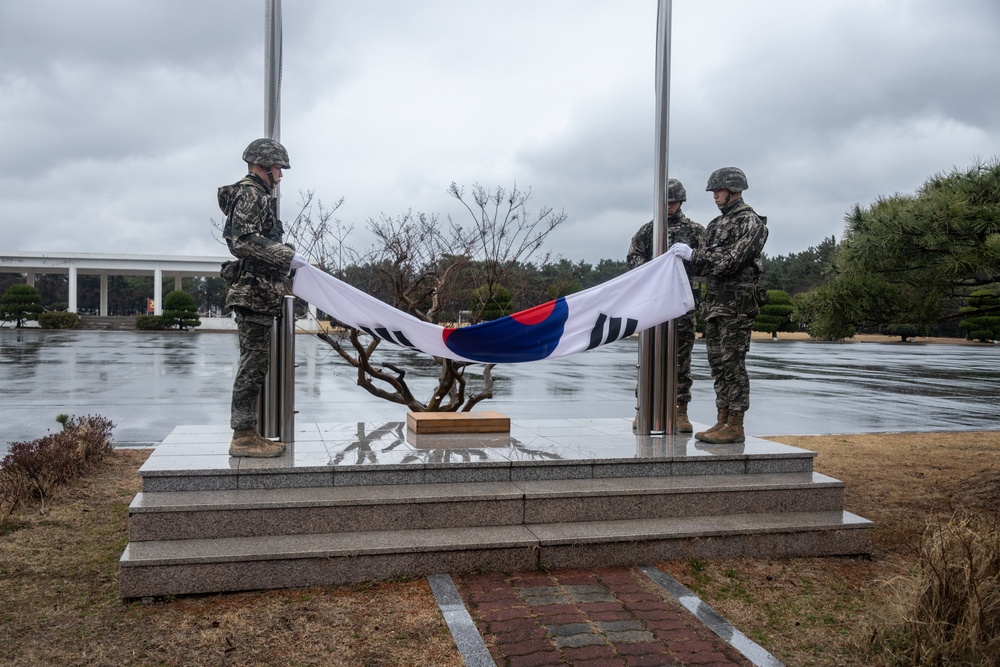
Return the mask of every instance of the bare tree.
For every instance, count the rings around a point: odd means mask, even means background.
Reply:
[[[490,191],[478,184],[472,185],[471,202],[465,200],[465,189],[452,182],[447,193],[460,202],[468,212],[473,222],[472,229],[461,231],[464,241],[470,245],[475,260],[473,281],[478,288],[479,299],[473,317],[477,321],[491,301],[497,300],[499,289],[511,289],[509,282],[516,264],[530,261],[542,248],[546,237],[567,218],[563,211],[557,213],[550,207],[543,207],[533,213],[527,207],[532,192],[519,190],[515,183],[509,191],[499,186]],[[536,260],[541,264],[549,263],[549,252]]]
[[[316,199],[313,190],[299,191],[298,212],[285,231],[286,240],[294,246],[299,253],[309,258],[320,268],[337,276],[341,276],[347,263],[357,258],[352,255],[346,241],[354,229],[353,225],[346,225],[333,216],[344,203],[344,197],[339,198],[331,207],[324,206],[322,200]]]
[[[453,290],[453,277],[469,261],[469,246],[455,226],[443,231],[437,216],[408,212],[395,218],[383,216],[378,219],[369,219],[367,227],[377,240],[363,258],[372,271],[368,291],[382,296],[402,310],[424,321],[438,323],[444,296]],[[377,362],[374,353],[381,341],[355,329],[346,328],[346,333],[340,337],[330,334],[319,335],[357,370],[357,383],[374,396],[405,405],[412,411],[448,411],[467,410],[480,401],[492,395],[491,365],[484,368],[483,388],[473,396],[467,396],[466,370],[470,365],[439,358],[434,358],[440,369],[437,385],[430,398],[423,402],[416,398],[405,381],[406,371],[392,364]],[[350,343],[349,347],[342,342],[344,337]]]
[[[291,222],[284,222],[284,234],[287,241],[295,247],[297,251],[309,258],[322,269],[336,275],[343,271],[346,261],[352,261],[355,257],[345,256],[349,249],[345,242],[353,230],[353,225],[345,225],[338,219],[333,217],[336,212],[344,203],[344,197],[339,198],[331,207],[325,206],[322,201],[316,198],[313,190],[299,190],[298,212]],[[227,244],[222,235],[226,219],[218,220],[211,218],[214,239],[223,245]]]
[[[472,291],[488,295],[474,306],[480,313],[487,302],[504,287],[514,268],[539,252],[547,235],[567,218],[565,214],[546,207],[532,214],[527,208],[531,192],[498,187],[492,191],[475,184],[471,202],[465,200],[464,189],[452,183],[447,192],[464,205],[474,223],[467,229],[449,216],[446,226],[436,215],[408,212],[394,218],[385,216],[368,220],[367,227],[376,239],[371,249],[360,258],[371,269],[369,290],[419,319],[439,324],[453,324],[457,306],[470,305]],[[343,335],[321,334],[322,338],[357,370],[357,383],[374,396],[408,406],[411,411],[467,411],[480,402],[492,397],[494,364],[483,365],[481,385],[474,389],[469,385],[471,364],[435,357],[439,372],[435,389],[425,402],[416,398],[405,381],[406,370],[388,363],[378,364],[373,356],[381,341],[348,327]],[[333,246],[328,236],[311,244]],[[339,247],[344,245],[342,237],[336,240]]]

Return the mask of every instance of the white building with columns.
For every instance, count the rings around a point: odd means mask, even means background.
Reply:
[[[153,275],[153,290],[154,314],[162,315],[162,279],[173,277],[175,289],[180,290],[182,277],[218,277],[222,263],[232,258],[228,256],[182,256],[72,253],[65,252],[18,252],[0,254],[0,272],[27,274],[27,284],[34,286],[35,274],[68,274],[68,312],[78,312],[77,299],[77,275],[100,275],[100,300],[99,315],[104,316],[108,315],[108,275]]]

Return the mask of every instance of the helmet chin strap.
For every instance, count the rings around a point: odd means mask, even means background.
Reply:
[[[276,186],[274,179],[272,170],[270,166],[266,167],[262,165],[258,164],[250,164],[250,173],[256,173],[252,167],[258,167],[266,173],[268,184],[270,189],[273,190]]]

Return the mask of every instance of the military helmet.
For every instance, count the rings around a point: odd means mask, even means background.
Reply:
[[[748,183],[745,174],[741,169],[734,167],[726,167],[715,170],[710,176],[708,180],[706,191],[727,190],[736,193],[744,191],[748,189]]]
[[[683,185],[679,180],[670,178],[672,179],[668,179],[668,203],[677,202],[684,202],[687,200],[686,191]]]
[[[284,169],[290,169],[289,159],[287,151],[280,143],[274,140],[265,138],[261,138],[253,141],[248,145],[243,154],[243,160],[249,164],[256,164],[263,167],[278,166]]]

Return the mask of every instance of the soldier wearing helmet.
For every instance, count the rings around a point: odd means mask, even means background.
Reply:
[[[691,261],[694,270],[707,278],[707,291],[701,308],[707,351],[716,393],[717,422],[707,430],[695,434],[696,439],[713,444],[744,442],[744,415],[749,406],[749,380],[745,365],[754,319],[758,314],[761,301],[757,285],[762,271],[762,253],[768,234],[765,218],[756,214],[752,208],[744,202],[742,193],[749,188],[744,171],[734,167],[725,167],[712,172],[705,190],[711,192],[721,215],[712,220],[707,227],[704,247],[692,250]]]
[[[223,264],[222,275],[229,287],[225,304],[234,311],[239,333],[240,360],[233,388],[231,412],[231,423],[234,433],[229,452],[231,456],[274,457],[284,453],[285,444],[265,439],[257,431],[257,401],[268,369],[270,356],[270,334],[273,318],[280,314],[290,271],[307,263],[291,246],[283,243],[283,226],[277,215],[277,200],[273,192],[281,180],[283,170],[290,168],[288,153],[280,143],[271,139],[257,139],[249,144],[242,155],[248,169],[247,175],[235,184],[218,188],[218,203],[226,218],[223,235],[231,253],[237,260]]]
[[[691,399],[691,356],[696,336],[696,313],[692,311],[676,319],[674,330],[677,337],[677,398],[676,425],[679,433],[689,433],[694,430],[687,416],[687,406]],[[685,188],[678,179],[668,179],[667,234],[669,243],[685,243],[693,249],[703,247],[705,230],[700,224],[689,219],[681,210],[682,205],[687,199]],[[627,257],[627,266],[631,269],[653,259],[653,220],[642,226],[632,238]],[[690,262],[684,262],[689,279],[693,278]]]

